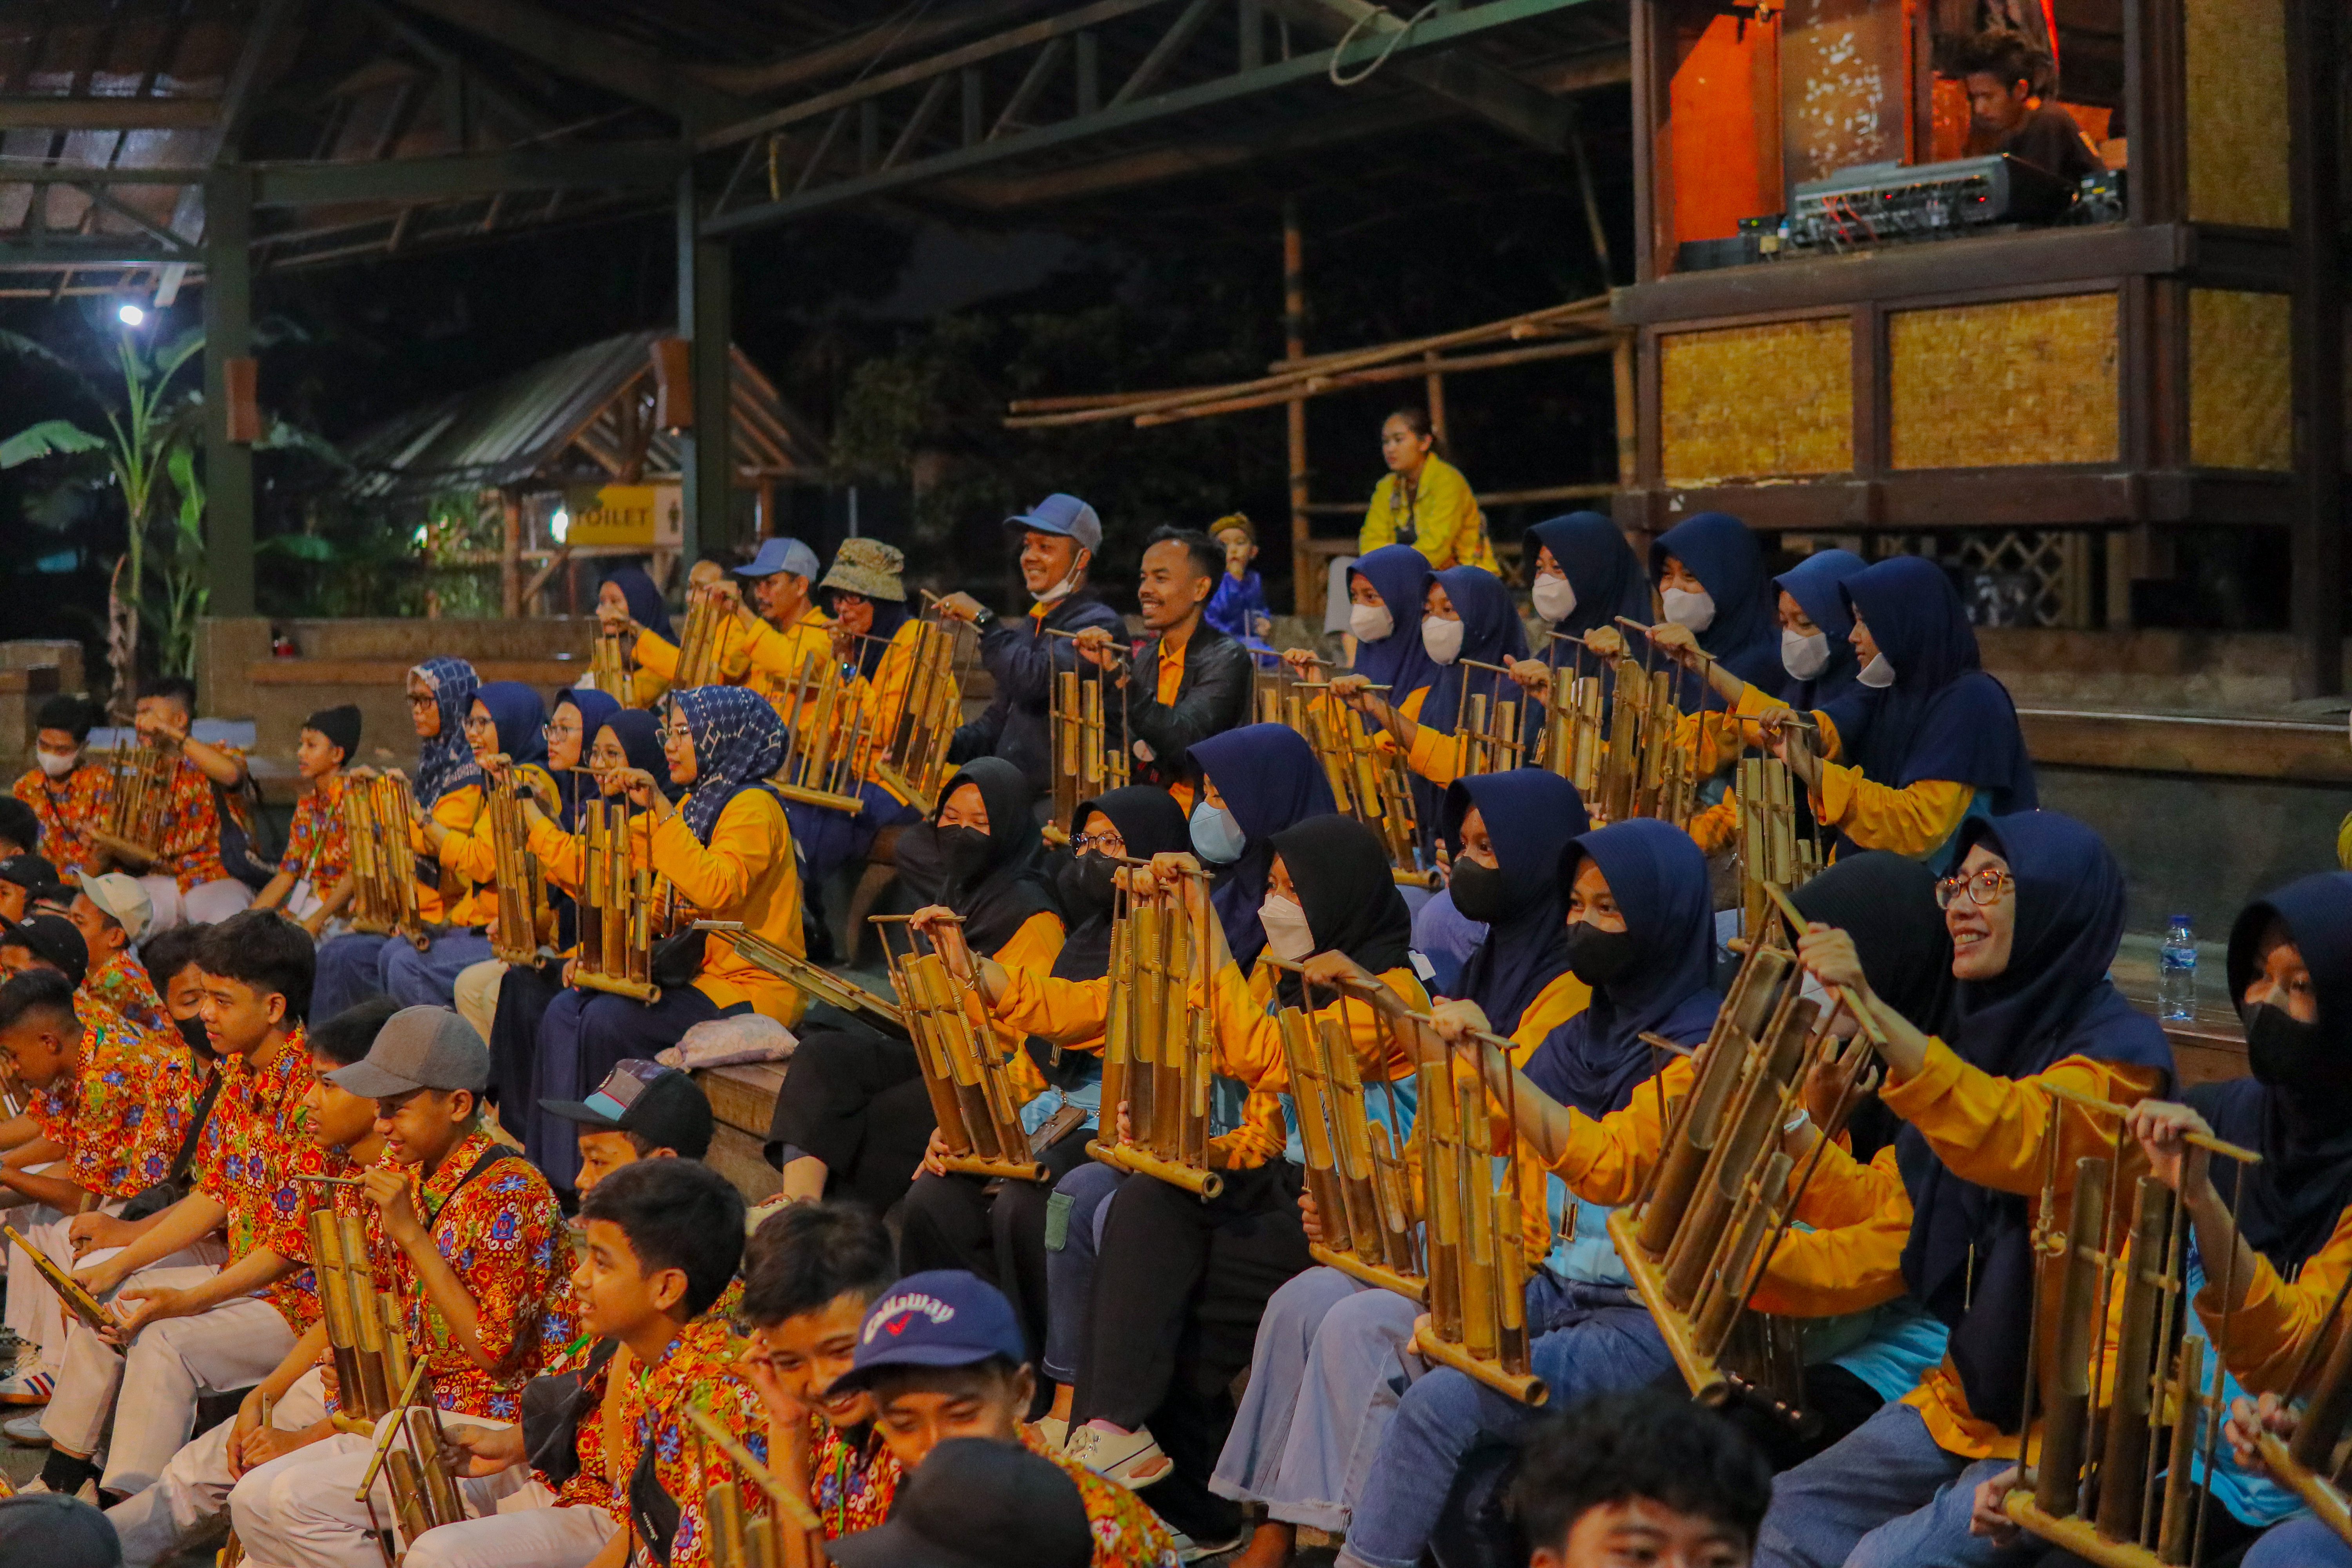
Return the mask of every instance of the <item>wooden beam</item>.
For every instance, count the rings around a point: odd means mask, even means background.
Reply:
[[[251,176],[248,171],[232,164],[217,170],[205,187],[206,284],[203,300],[205,403],[203,440],[206,497],[205,532],[210,615],[227,617],[249,616],[255,612],[253,461],[251,447],[230,438],[227,362],[251,353]]]
[[[2340,68],[2347,38],[2340,6],[2335,0],[2288,0],[2285,45],[2289,79],[2291,226],[2294,321],[2292,382],[2298,505],[2291,548],[2291,607],[2294,628],[2305,647],[2297,696],[2332,695],[2344,690],[2344,520],[2346,404],[2341,210],[2343,113]]]
[[[26,129],[121,131],[200,129],[214,124],[219,113],[220,100],[211,98],[109,97],[28,95],[0,96],[0,131]]]
[[[730,93],[720,90],[680,67],[629,41],[573,23],[523,0],[398,0],[401,5],[472,35],[505,47],[563,76],[669,114],[692,126],[742,119],[752,106]]]

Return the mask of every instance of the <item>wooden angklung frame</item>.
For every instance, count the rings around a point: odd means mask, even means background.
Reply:
[[[788,982],[813,999],[823,1001],[846,1013],[864,1012],[895,1031],[906,1033],[907,1024],[903,1007],[849,979],[835,973],[747,929],[740,921],[697,920],[692,929],[724,936],[740,956]]]
[[[710,589],[690,590],[684,623],[680,630],[677,667],[669,686],[674,689],[720,683],[719,656],[726,625],[733,616],[733,599]]]
[[[2007,1513],[2031,1533],[2108,1568],[2189,1568],[2201,1561],[2205,1510],[2216,1505],[2192,1474],[2211,1469],[2227,1405],[2223,1379],[2229,1347],[2192,1331],[2185,1256],[2192,1226],[2186,1207],[2147,1167],[2124,1121],[2129,1107],[2044,1085],[2050,1099],[2043,1140],[2047,1154],[2033,1237],[2037,1259],[2021,1430],[2039,1415],[2044,1426],[2038,1454],[2003,1500]],[[2076,1157],[2071,1197],[2062,1216],[2057,1195],[2062,1121],[2071,1112],[2112,1122],[2113,1132],[2105,1152]],[[2259,1153],[2192,1133],[2187,1142],[2212,1155],[2239,1162],[2242,1175]],[[2307,1449],[2324,1465],[2335,1440],[2321,1422]],[[2235,1247],[2217,1283],[2225,1300],[2234,1292]],[[2301,1491],[2293,1458],[2283,1453],[2282,1477]]]
[[[912,622],[916,631],[910,668],[895,711],[885,715],[880,727],[880,750],[872,765],[875,777],[907,799],[927,816],[937,812],[940,790],[949,773],[948,753],[960,721],[957,671],[960,639],[952,625],[927,616]]]
[[[1129,707],[1126,688],[1117,686],[1118,721],[1113,726],[1109,710],[1112,675],[1082,659],[1075,669],[1055,669],[1049,692],[1048,735],[1054,763],[1054,791],[1049,838],[1065,843],[1080,826],[1074,819],[1077,805],[1106,792],[1130,784],[1133,764],[1127,747]],[[1048,637],[1074,638],[1076,634],[1048,628]]]
[[[986,1177],[1027,1181],[1046,1181],[1048,1173],[1033,1158],[1020,1116],[1022,1103],[996,1036],[970,984],[957,976],[971,973],[959,919],[942,919],[935,928],[929,952],[902,915],[871,917],[881,942],[947,1153],[941,1163],[949,1171]],[[905,928],[894,943],[893,928]]]
[[[1596,800],[1601,787],[1602,760],[1606,750],[1606,698],[1601,675],[1586,667],[1587,646],[1582,638],[1552,632],[1550,637],[1551,687],[1537,764],[1569,780],[1587,801]],[[1566,667],[1557,662],[1559,647],[1564,643],[1571,651]]]
[[[529,820],[514,772],[504,768],[486,784],[485,804],[494,858],[498,926],[491,942],[493,956],[509,963],[536,965],[542,955],[542,936],[551,925],[551,911],[539,859],[529,848]],[[592,774],[583,789],[594,789]]]
[[[1527,750],[1523,727],[1524,696],[1507,668],[1464,658],[1456,662],[1464,671],[1461,700],[1454,732],[1460,777],[1511,770],[1525,764]]]
[[[310,1211],[307,1224],[311,1264],[344,1413],[370,1425],[390,1413],[395,1394],[409,1380],[412,1371],[400,1301],[394,1291],[378,1289],[370,1263],[364,1226],[357,1216],[341,1215],[323,1201]],[[311,1182],[327,1182],[323,1177],[297,1178]]]
[[[373,934],[399,935],[422,948],[425,940],[417,900],[415,844],[419,813],[412,788],[404,778],[380,775],[347,783],[341,806],[350,854],[353,890],[351,921],[353,930]]]
[[[1803,1416],[1800,1326],[1795,1321],[1753,1312],[1749,1303],[1823,1153],[1852,1110],[1879,1033],[1859,1006],[1846,1004],[1859,1032],[1843,1047],[1829,1030],[1836,1014],[1804,997],[1792,948],[1780,940],[1780,920],[1803,930],[1794,910],[1778,906],[1758,930],[1696,1060],[1691,1089],[1670,1106],[1661,1103],[1664,1146],[1636,1201],[1609,1216],[1608,1229],[1619,1255],[1696,1398],[1713,1404],[1750,1397],[1793,1423]],[[1798,1105],[1809,1072],[1832,1065],[1839,1092],[1820,1142],[1801,1169],[1782,1149],[1782,1129]]]
[[[2352,1455],[2339,1458],[2347,1419],[2352,1416],[2352,1331],[2347,1331],[2345,1313],[2347,1291],[2352,1289],[2352,1277],[2339,1289],[2282,1398],[2290,1402],[2311,1384],[2314,1367],[2324,1346],[2327,1352],[2293,1437],[2285,1441],[2266,1430],[2260,1436],[2261,1450],[2267,1468],[2340,1537],[2352,1543],[2352,1500],[2347,1500],[2346,1470],[2352,1468]]]
[[[875,748],[850,667],[840,659],[810,656],[777,702],[787,732],[783,763],[771,782],[780,795],[801,804],[855,814],[864,807],[859,789]]]
[[[591,673],[594,689],[611,696],[624,708],[635,707],[635,664],[627,645],[634,639],[631,633],[608,634],[600,632],[593,640],[591,650]]]
[[[1414,800],[1402,753],[1377,746],[1360,713],[1340,701],[1328,700],[1329,681],[1296,681],[1286,693],[1286,721],[1301,733],[1321,764],[1339,811],[1363,823],[1381,837],[1398,884],[1433,886],[1434,876],[1423,864]]]
[[[115,861],[134,875],[144,874],[159,855],[180,758],[177,753],[155,745],[142,743],[112,750],[105,755],[110,776],[103,826],[90,828],[90,836]]]
[[[580,941],[570,983],[651,1003],[661,994],[652,977],[652,950],[656,938],[669,934],[679,909],[673,885],[652,870],[646,837],[635,830],[625,798],[584,792],[581,808],[583,878],[576,903]]]
[[[829,1561],[823,1550],[822,1521],[809,1505],[772,1474],[699,1402],[687,1402],[680,1407],[698,1443],[719,1449],[740,1480],[714,1482],[704,1495],[708,1551],[712,1568],[821,1568]],[[763,1500],[765,1513],[748,1505]]]
[[[1165,1181],[1208,1199],[1223,1192],[1223,1178],[1208,1163],[1214,1035],[1210,1015],[1210,922],[1213,920],[1205,872],[1186,872],[1179,888],[1136,892],[1122,885],[1116,899],[1108,970],[1109,995],[1105,1037],[1100,1131],[1086,1148],[1093,1158],[1121,1170]],[[1129,1134],[1122,1138],[1116,1130],[1121,1103],[1127,1106]]]

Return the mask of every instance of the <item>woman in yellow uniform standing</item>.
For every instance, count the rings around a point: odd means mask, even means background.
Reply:
[[[1358,539],[1360,555],[1391,544],[1410,544],[1422,551],[1435,571],[1465,564],[1500,574],[1484,519],[1467,479],[1438,451],[1439,442],[1425,410],[1408,406],[1391,414],[1381,426],[1381,450],[1390,472],[1379,481]]]

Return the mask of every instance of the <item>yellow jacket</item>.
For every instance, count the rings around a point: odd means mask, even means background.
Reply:
[[[2229,1369],[2251,1393],[2289,1394],[2289,1384],[2315,1340],[2320,1341],[2312,1364],[2320,1365],[2344,1331],[2340,1315],[2331,1320],[2330,1310],[2352,1268],[2352,1209],[2345,1210],[2324,1247],[2306,1259],[2294,1279],[2288,1280],[2259,1252],[2241,1305],[2233,1313],[2221,1311],[2222,1263],[2207,1261],[2207,1284],[2195,1300],[2199,1316],[2207,1323],[2211,1344],[2226,1347]]]
[[[436,803],[432,816],[447,832],[436,857],[444,873],[440,901],[446,912],[438,918],[457,926],[479,927],[497,914],[496,857],[485,807],[484,785],[477,782],[451,791]],[[534,763],[517,769],[541,800],[556,799],[555,784],[545,770]]]
[[[1975,795],[1972,786],[1952,781],[1924,779],[1901,788],[1866,779],[1859,767],[1838,763],[1844,752],[1835,724],[1825,711],[1814,710],[1822,757],[1822,786],[1811,798],[1815,816],[1826,827],[1839,828],[1862,849],[1885,849],[1916,858],[1942,846],[1965,817]],[[1738,711],[1743,721],[1781,704],[1750,686],[1743,694]],[[1714,843],[1694,821],[1694,837],[1711,849],[1729,841],[1728,832]],[[1754,726],[1741,725],[1752,741]]]
[[[1214,1040],[1213,1071],[1239,1081],[1248,1092],[1240,1128],[1212,1141],[1212,1163],[1228,1169],[1253,1168],[1284,1153],[1288,1136],[1281,1102],[1290,1085],[1277,1014],[1260,999],[1253,980],[1229,961],[1213,976],[1209,1006]],[[1395,1046],[1384,1023],[1369,1004],[1341,998],[1309,1015],[1318,1028],[1325,1017],[1340,1019],[1355,1049],[1359,1070],[1367,1081],[1394,1082],[1414,1069]],[[1413,1010],[1426,1012],[1431,1003],[1418,978],[1409,968],[1398,967],[1377,977]]]
[[[741,921],[749,931],[795,954],[804,953],[801,893],[793,843],[782,805],[770,791],[756,788],[740,791],[720,810],[707,847],[698,842],[681,814],[674,813],[650,830],[648,847],[653,869],[671,881],[680,896],[709,920]],[[736,954],[730,940],[713,932],[708,938],[703,966],[693,984],[722,1009],[746,1000],[759,1012],[789,1026],[799,1020],[806,999],[788,983]]]
[[[1427,458],[1413,493],[1406,493],[1399,476],[1391,472],[1379,481],[1360,532],[1359,554],[1401,541],[1411,542],[1429,558],[1433,571],[1465,564],[1500,572],[1481,510],[1465,478],[1453,465],[1433,453]]]

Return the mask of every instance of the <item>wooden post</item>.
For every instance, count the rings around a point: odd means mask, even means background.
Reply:
[[[1439,446],[1447,447],[1447,436],[1444,379],[1443,375],[1433,370],[1424,376],[1424,392],[1426,406],[1432,430]],[[1440,356],[1433,351],[1423,353],[1424,362],[1433,365]]]
[[[519,498],[510,490],[499,492],[501,521],[500,582],[502,616],[509,619],[520,618],[522,612],[520,562],[522,531]]]
[[[1630,489],[1636,484],[1638,470],[1638,419],[1634,332],[1620,331],[1612,353],[1614,407],[1617,441],[1617,481],[1620,489]]]
[[[680,553],[690,563],[703,549],[732,544],[731,512],[733,476],[731,429],[731,257],[727,241],[703,239],[698,232],[698,206],[691,167],[681,174],[676,196],[677,243],[677,299],[680,333],[688,337],[696,417],[680,452],[682,508]]]
[[[1318,625],[1322,586],[1314,579],[1309,549],[1308,485],[1306,401],[1303,396],[1290,400],[1286,407],[1294,567],[1295,612]],[[1302,234],[1296,199],[1286,199],[1283,208],[1283,247],[1285,358],[1294,360],[1306,357]]]
[[[2291,624],[2305,647],[2295,684],[2297,697],[2332,695],[2344,690],[2345,561],[2342,537],[2346,425],[2344,309],[2340,292],[2340,195],[2342,118],[2338,68],[2346,36],[2338,7],[2332,4],[2297,0],[2285,7],[2290,139],[2290,270],[2293,290],[2293,397],[2297,503],[2291,540]]]
[[[203,307],[204,324],[205,546],[210,616],[241,616],[255,613],[253,451],[231,437],[227,363],[250,353],[251,279],[250,238],[255,175],[242,163],[215,167],[205,181],[205,285]]]

